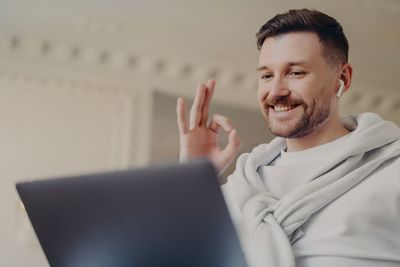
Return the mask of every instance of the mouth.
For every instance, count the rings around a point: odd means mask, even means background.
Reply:
[[[274,112],[286,112],[294,109],[300,105],[296,104],[298,105],[286,105],[279,104],[275,105],[270,105],[268,106],[271,110],[272,108]]]

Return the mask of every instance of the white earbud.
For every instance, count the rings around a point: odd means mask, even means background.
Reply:
[[[339,85],[339,89],[337,93],[337,98],[340,98],[342,95],[344,88],[344,82],[341,78],[339,81],[340,87]]]

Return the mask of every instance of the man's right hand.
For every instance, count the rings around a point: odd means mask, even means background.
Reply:
[[[214,115],[208,125],[209,109],[210,103],[214,92],[215,84],[215,80],[209,80],[206,85],[200,83],[197,87],[196,94],[190,113],[189,124],[186,118],[186,106],[183,99],[179,98],[177,102],[177,119],[180,138],[180,162],[184,162],[199,157],[208,157],[217,169],[220,175],[232,163],[240,149],[241,143],[236,131],[232,126],[228,118],[220,115]],[[222,150],[218,144],[218,138],[221,128],[228,133],[228,145]]]

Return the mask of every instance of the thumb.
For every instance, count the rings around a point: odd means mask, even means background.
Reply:
[[[227,164],[230,164],[233,160],[239,151],[242,145],[242,143],[235,129],[232,129],[230,132],[229,130],[228,143],[227,145],[222,152],[225,156],[227,161],[230,162]]]

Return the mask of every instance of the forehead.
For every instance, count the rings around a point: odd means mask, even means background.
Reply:
[[[315,33],[307,32],[294,32],[268,38],[265,40],[262,46],[259,57],[259,66],[278,66],[283,64],[287,64],[295,62],[301,62],[312,65],[319,64],[326,61],[322,53],[322,47],[318,37]]]

